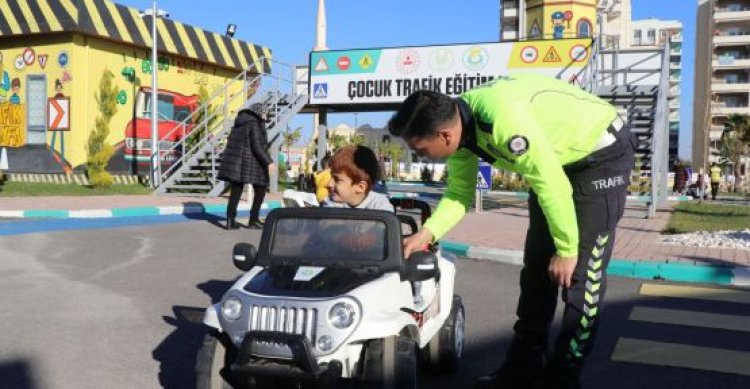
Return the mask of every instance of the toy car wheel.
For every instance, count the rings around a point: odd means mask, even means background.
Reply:
[[[450,314],[436,336],[433,337],[423,352],[422,357],[434,372],[453,372],[458,368],[464,347],[465,313],[461,297],[454,294],[453,302]]]
[[[230,341],[222,334],[214,332],[208,334],[204,337],[204,341],[197,355],[196,362],[196,388],[201,389],[229,389],[235,387],[229,378],[228,374],[228,365],[234,352],[234,348]]]
[[[360,379],[366,388],[417,388],[417,367],[416,344],[412,339],[402,336],[393,336],[382,339],[376,339],[367,343],[363,352],[363,363],[360,373]]]

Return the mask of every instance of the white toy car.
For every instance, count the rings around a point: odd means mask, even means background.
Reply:
[[[234,265],[245,273],[222,298],[220,303],[206,309],[204,323],[214,329],[206,337],[196,360],[197,388],[256,387],[277,388],[290,383],[297,387],[334,387],[341,383],[374,387],[417,387],[418,359],[436,371],[451,371],[457,368],[463,351],[465,317],[461,297],[454,295],[455,257],[441,252],[437,244],[428,251],[414,253],[407,261],[402,256],[402,223],[406,223],[413,234],[418,223],[409,216],[380,211],[315,208],[280,208],[268,213],[258,250],[246,243],[236,244],[233,254]],[[423,220],[429,213],[429,206],[420,200],[394,199],[393,204],[405,208],[421,207]]]

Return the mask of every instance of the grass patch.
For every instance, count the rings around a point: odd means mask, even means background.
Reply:
[[[140,184],[115,184],[108,188],[94,188],[87,186],[72,184],[36,183],[14,182],[5,182],[0,187],[0,197],[53,196],[91,196],[114,195],[143,195],[152,193],[151,189]]]
[[[743,230],[750,227],[750,207],[746,206],[725,205],[690,202],[680,204],[675,208],[669,223],[663,233],[673,234],[700,231]]]

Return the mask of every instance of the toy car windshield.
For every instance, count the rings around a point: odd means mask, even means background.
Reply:
[[[276,221],[274,232],[270,242],[270,252],[272,256],[303,260],[308,259],[314,259],[344,261],[348,260],[357,261],[383,261],[386,257],[386,225],[382,221],[354,219],[316,219],[285,217]]]
[[[356,210],[336,208],[281,208],[273,210],[268,214],[258,250],[257,266],[298,266],[303,265],[326,266],[344,266],[354,268],[375,268],[378,272],[399,271],[402,260],[401,225],[395,214],[390,212],[370,210]]]

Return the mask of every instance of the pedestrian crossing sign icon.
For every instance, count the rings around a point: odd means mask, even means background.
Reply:
[[[477,175],[477,179],[476,190],[487,190],[491,189],[492,185],[492,165],[485,163],[481,163],[478,170]]]
[[[317,99],[327,98],[328,97],[327,88],[327,83],[315,83],[313,87],[313,97]]]

